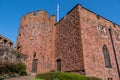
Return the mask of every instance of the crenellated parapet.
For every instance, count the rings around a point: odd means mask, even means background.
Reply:
[[[0,36],[0,45],[8,46],[12,48],[13,46],[13,42],[10,40],[6,38],[1,35]]]

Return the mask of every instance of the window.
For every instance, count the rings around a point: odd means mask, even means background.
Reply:
[[[33,40],[35,35],[35,29],[33,27],[33,30],[31,32],[31,36],[30,40]]]
[[[0,36],[0,41],[2,39]]]
[[[120,33],[116,31],[114,32],[115,34],[116,40],[119,41],[120,41]]]
[[[35,51],[33,57],[35,58],[36,57],[36,53]]]
[[[98,30],[99,34],[104,35],[102,36],[106,36],[106,30],[104,26],[100,25],[98,25]]]
[[[21,34],[18,35],[21,37]]]
[[[21,51],[22,49],[22,47],[18,41],[17,46],[18,47],[16,47],[18,51]],[[11,46],[12,46],[11,42],[10,45]]]
[[[17,50],[20,51],[21,51],[21,46],[17,46]]]
[[[32,38],[34,38],[35,29],[33,29],[32,32]]]
[[[105,65],[106,68],[111,68],[112,67],[110,58],[108,49],[106,45],[104,45],[103,48],[103,52]]]

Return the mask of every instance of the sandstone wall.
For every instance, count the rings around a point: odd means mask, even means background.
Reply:
[[[55,20],[55,16],[50,16],[50,17],[47,15],[49,14],[44,11],[39,11],[35,14],[36,13],[32,12],[22,17],[20,26],[18,38],[17,43],[17,49],[18,49],[23,53],[28,55],[28,58],[26,62],[27,62],[27,67],[28,71],[32,71],[32,67],[33,59],[38,59],[37,72],[47,72],[55,69],[54,52],[54,36],[55,30],[54,25],[56,21]]]
[[[12,48],[5,46],[0,45],[0,63],[1,61],[4,62],[8,62],[6,61],[12,62],[16,62],[16,55],[14,54],[15,50]]]
[[[108,80],[108,78],[112,78],[112,80],[119,80],[119,78],[116,64],[115,57],[113,49],[113,47],[110,36],[109,29],[110,27],[112,30],[112,34],[115,47],[117,55],[117,58],[119,62],[120,56],[118,55],[119,53],[119,47],[118,45],[120,44],[119,41],[117,41],[115,37],[115,33],[113,32],[119,32],[120,28],[119,29],[117,25],[115,28],[115,25],[111,22],[99,16],[98,16],[94,13],[86,9],[81,7],[82,6],[77,6],[79,7],[80,19],[81,32],[83,48],[84,63],[85,67],[85,72],[87,76],[96,76],[101,78],[105,78],[103,79]],[[112,68],[107,68],[106,69],[105,64],[103,52],[103,45],[106,45],[108,49],[109,53],[112,66]]]
[[[13,48],[11,48],[7,46],[0,45],[0,62],[9,62],[14,63],[22,61],[26,61],[24,60],[28,57],[27,56],[17,51]]]
[[[76,7],[70,11],[61,21],[56,24],[57,27],[56,28],[55,44],[56,48],[55,53],[56,51],[56,60],[60,59],[61,61],[61,71],[74,72],[81,72],[79,73],[84,74],[84,69],[83,56],[81,36],[81,29],[79,23],[80,25],[79,17],[80,19],[79,14],[79,12],[78,7]]]

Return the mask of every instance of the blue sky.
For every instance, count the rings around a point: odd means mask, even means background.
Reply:
[[[104,17],[120,25],[120,0],[0,0],[0,34],[8,38],[14,42],[15,44],[16,42],[17,36],[20,23],[20,20],[22,16],[32,11],[43,10],[47,11],[50,15],[56,15],[56,6],[58,2],[60,5],[60,18],[64,17],[68,11],[70,11],[75,5],[79,3],[80,4],[84,7]]]

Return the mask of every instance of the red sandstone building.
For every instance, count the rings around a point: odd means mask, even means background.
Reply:
[[[74,72],[89,76],[96,76],[102,78],[106,80],[119,80],[120,56],[120,29],[118,25],[84,8],[79,5],[77,5],[63,18],[58,22],[56,24],[56,20],[55,16],[52,16],[48,17],[48,14],[44,11],[38,11],[36,15],[34,12],[32,12],[22,17],[17,42],[17,49],[21,51],[23,53],[28,55],[28,59],[26,61],[27,66],[27,70],[31,72],[35,72],[39,73],[48,72],[54,70],[69,72]]]

